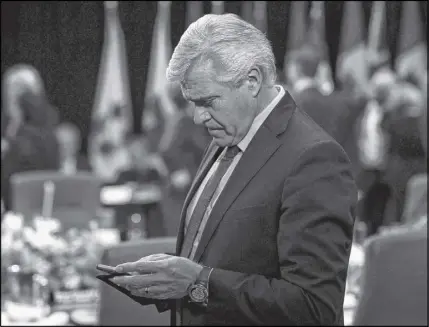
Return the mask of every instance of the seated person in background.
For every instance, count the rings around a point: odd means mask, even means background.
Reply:
[[[41,92],[42,88],[41,81],[33,67],[25,65],[17,65],[9,69],[4,76],[2,86],[2,159],[1,180],[2,195],[6,209],[10,210],[10,197],[9,199],[10,178],[13,174],[26,171],[51,170],[57,170],[59,166],[59,148],[52,128],[44,126],[39,126],[28,120],[29,113],[43,109],[38,103],[31,101],[33,92]]]
[[[129,135],[126,140],[127,150],[130,156],[131,168],[120,172],[115,184],[134,184],[138,188],[139,185],[149,184],[158,186],[162,190],[164,185],[168,182],[168,171],[162,159],[158,154],[150,152],[148,141],[144,136],[138,135]],[[121,234],[121,240],[128,240],[126,234],[128,230],[129,218],[134,212],[146,217],[146,232],[149,237],[165,236],[163,216],[162,215],[160,202],[140,205],[138,201],[118,208],[116,216],[117,226]]]
[[[90,167],[86,157],[80,154],[81,142],[81,137],[79,129],[74,124],[67,122],[59,124],[55,131],[56,135],[60,148],[60,171],[66,174],[75,174],[77,171],[84,170],[90,171]]]
[[[128,169],[121,172],[117,180],[117,183],[135,182],[138,183],[155,183],[161,185],[167,182],[168,175],[168,171],[162,158],[156,153],[152,153],[149,149],[148,141],[144,136],[138,135],[129,135],[126,140],[126,146],[130,157],[131,167]]]

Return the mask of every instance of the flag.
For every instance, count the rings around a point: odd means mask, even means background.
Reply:
[[[366,47],[364,33],[364,19],[362,5],[360,1],[346,1],[344,4],[344,11],[342,19],[341,32],[340,38],[339,53],[337,61],[336,74],[337,80],[347,84],[349,77],[353,78],[354,82],[358,85],[362,87],[368,82],[368,71],[366,59]]]
[[[324,94],[328,94],[332,92],[334,88],[332,77],[332,70],[329,63],[328,48],[325,35],[325,1],[312,1],[311,3],[309,27],[308,32],[308,43],[316,48],[320,55],[320,60],[319,69],[316,77]]]
[[[116,155],[123,147],[126,135],[131,131],[133,123],[131,97],[128,75],[127,59],[125,43],[125,37],[120,24],[117,1],[104,1],[105,13],[105,31],[99,71],[91,122],[91,129],[89,139],[89,158],[94,172],[102,178],[109,179],[114,179],[117,173],[127,165],[127,159],[122,155]]]
[[[212,13],[215,14],[223,14],[224,12],[224,1],[211,1],[212,9]]]
[[[253,19],[254,23],[253,25],[264,33],[267,33],[267,1],[254,1],[253,10]]]
[[[186,15],[187,27],[192,23],[204,15],[203,1],[186,1]]]
[[[253,25],[254,24],[253,17],[253,5],[254,1],[241,1],[241,18],[249,23]]]
[[[293,51],[298,49],[305,43],[305,39],[307,28],[307,21],[306,17],[307,5],[307,1],[291,1],[290,11],[289,15],[289,19],[287,41],[287,45],[286,56]]]
[[[427,45],[425,42],[423,32],[423,25],[419,8],[419,3],[416,1],[402,1],[402,7],[397,54],[398,54],[395,63],[395,68],[399,76],[405,78],[409,76],[419,76],[422,72],[427,75]]]
[[[287,28],[287,34],[286,51],[284,59],[284,76],[288,76],[287,67],[288,69],[289,56],[296,50],[297,50],[303,46],[305,42],[306,33],[307,29],[307,21],[306,17],[307,7],[307,1],[291,1],[289,9],[289,22]]]
[[[391,58],[387,40],[386,5],[386,1],[374,1],[372,5],[370,20],[369,25],[368,39],[367,50],[367,59],[370,71],[370,76],[378,67],[389,65]]]
[[[165,133],[168,129],[175,114],[175,107],[170,97],[170,86],[166,78],[166,71],[172,52],[171,38],[170,33],[171,1],[157,1],[157,15],[156,15],[152,40],[145,95],[144,106],[142,117],[142,128],[148,135],[151,146],[153,150],[157,150]]]

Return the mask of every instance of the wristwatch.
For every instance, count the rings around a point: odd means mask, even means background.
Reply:
[[[198,277],[197,278],[196,282],[189,287],[188,292],[189,297],[191,301],[192,302],[200,304],[206,304],[208,300],[208,294],[209,296],[208,287],[209,277],[212,270],[211,268],[207,267],[203,267],[203,268]]]

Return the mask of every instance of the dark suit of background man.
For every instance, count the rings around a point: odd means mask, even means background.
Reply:
[[[304,47],[292,53],[287,59],[286,79],[292,88],[292,94],[298,106],[304,111],[343,147],[352,162],[355,175],[359,170],[359,163],[357,155],[357,140],[353,136],[356,123],[366,104],[366,100],[361,91],[357,90],[356,83],[350,82],[350,86],[342,89],[337,89],[328,95],[322,94],[316,78],[320,60],[316,50],[309,46]]]
[[[129,289],[133,294],[150,299],[160,308],[172,308],[173,324],[198,325],[343,325],[343,301],[354,219],[354,210],[357,194],[347,157],[340,145],[298,108],[291,97],[282,87],[273,85],[276,79],[275,59],[268,40],[259,30],[232,14],[219,15],[206,15],[191,25],[182,37],[171,58],[167,72],[170,81],[180,81],[185,97],[195,104],[194,121],[207,127],[213,139],[207,150],[184,204],[177,244],[177,256],[158,254],[145,257],[136,262],[124,263],[117,267],[118,271],[134,271],[141,274],[135,276],[115,277],[114,282]]]

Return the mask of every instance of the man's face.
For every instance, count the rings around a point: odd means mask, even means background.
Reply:
[[[182,90],[186,99],[195,104],[194,113],[194,122],[205,126],[217,145],[221,147],[237,145],[245,136],[249,130],[252,123],[257,114],[258,109],[255,94],[250,86],[249,81],[244,81],[240,87],[231,87],[221,84],[213,79],[213,71],[211,65],[200,65],[192,67],[185,81],[182,85]]]

